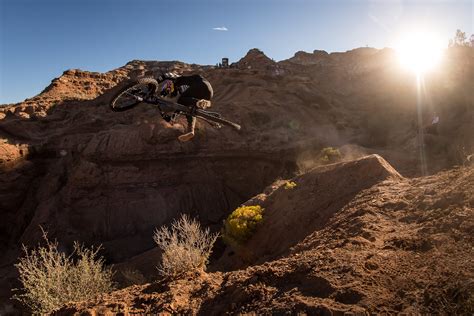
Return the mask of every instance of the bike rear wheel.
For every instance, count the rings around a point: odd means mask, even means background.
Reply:
[[[128,82],[113,96],[109,105],[113,111],[118,112],[128,110],[134,107],[154,94],[158,88],[158,83],[155,79],[151,78],[143,78],[129,82]]]

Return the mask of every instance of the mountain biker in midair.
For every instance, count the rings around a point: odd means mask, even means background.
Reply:
[[[178,76],[171,73],[158,76],[157,80],[161,87],[160,96],[164,98],[189,107],[195,107],[203,109],[210,107],[211,103],[210,101],[213,96],[213,90],[211,84],[204,78],[200,75]],[[196,118],[191,115],[186,115],[188,123],[187,130],[188,131],[178,137],[181,142],[186,142],[192,139],[195,134],[195,130]],[[163,115],[163,118],[168,121],[172,120],[170,115]]]

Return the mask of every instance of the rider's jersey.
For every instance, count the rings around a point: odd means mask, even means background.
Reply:
[[[172,91],[170,95],[165,92],[165,94],[171,97],[179,96],[177,103],[188,106],[194,106],[198,100],[204,99],[209,101],[213,96],[213,90],[211,85],[208,80],[201,76],[201,75],[177,76],[176,75],[167,73],[158,77],[157,79],[160,83],[166,80],[171,80],[173,83],[173,89],[168,89]]]
[[[175,96],[179,91],[179,97],[177,103],[188,106],[194,106],[198,100],[204,99],[209,101],[213,96],[213,90],[211,84],[206,79],[199,75],[192,75],[190,76],[182,76],[177,78],[173,80],[176,89]]]
[[[204,78],[200,75],[192,75],[190,76],[182,76],[174,79],[174,83],[176,88],[180,93],[182,95],[188,96],[200,99],[204,99],[209,100],[213,97],[213,90],[211,84]]]

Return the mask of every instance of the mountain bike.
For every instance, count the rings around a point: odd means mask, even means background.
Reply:
[[[240,125],[223,118],[219,113],[209,111],[195,107],[190,107],[169,101],[156,95],[155,94],[159,86],[158,82],[152,78],[142,78],[137,80],[133,80],[126,83],[120,89],[112,98],[109,105],[113,111],[119,112],[129,110],[142,103],[156,105],[163,118],[170,118],[174,121],[179,115],[189,115],[215,123],[218,125],[226,125],[238,130],[242,129]]]

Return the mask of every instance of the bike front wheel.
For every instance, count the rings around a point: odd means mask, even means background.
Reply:
[[[158,83],[155,79],[151,78],[143,78],[131,81],[126,83],[112,98],[109,104],[112,110],[118,112],[128,110],[134,107],[154,94],[158,88]]]

